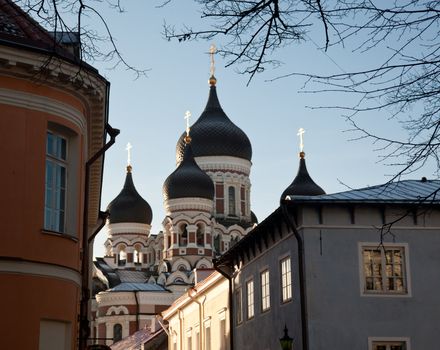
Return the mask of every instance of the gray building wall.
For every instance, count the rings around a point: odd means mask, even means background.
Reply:
[[[269,238],[271,248],[254,258],[242,267],[234,280],[234,295],[238,287],[242,287],[243,322],[237,325],[236,312],[234,312],[235,342],[234,349],[254,349],[269,350],[280,349],[279,339],[283,336],[283,330],[286,324],[290,337],[295,339],[295,349],[301,349],[301,319],[299,299],[299,291],[297,287],[299,283],[298,274],[294,269],[298,267],[296,242],[292,234],[274,244]],[[292,281],[292,300],[283,304],[281,300],[281,275],[280,260],[289,255],[291,259]],[[270,291],[270,309],[264,312],[261,311],[261,289],[260,272],[269,269]],[[247,320],[247,306],[246,281],[252,277],[254,281],[254,288],[255,316],[251,319]],[[234,296],[234,310],[236,310],[235,300]]]
[[[361,291],[361,274],[362,264],[360,248],[361,242],[367,242],[377,246],[380,241],[380,233],[373,225],[380,227],[382,223],[380,208],[364,206],[361,210],[357,210],[355,220],[361,224],[348,224],[347,219],[347,210],[343,208],[323,211],[323,224],[318,226],[311,209],[303,212],[304,225],[299,229],[304,238],[306,258],[307,293],[310,349],[368,349],[368,337],[396,337],[409,338],[411,350],[438,348],[438,339],[440,332],[440,300],[438,291],[440,287],[440,232],[438,212],[419,216],[416,225],[413,217],[409,216],[392,226],[391,233],[384,236],[385,243],[407,244],[406,256],[409,264],[406,268],[409,293],[405,295],[367,295]],[[392,210],[388,208],[385,212],[385,223],[405,212],[399,209]]]
[[[378,246],[380,241],[379,229],[384,222],[389,222],[407,212],[405,208],[382,207],[366,204],[357,206],[320,206],[306,205],[297,207],[296,217],[299,232],[304,239],[309,342],[309,350],[345,349],[369,350],[368,338],[408,338],[411,350],[436,349],[440,333],[440,211],[419,212],[414,216],[408,215],[391,227],[391,232],[383,237],[385,244],[392,243],[404,246],[407,258],[406,275],[408,295],[364,295],[362,287],[362,272],[361,243],[369,243],[373,246]],[[301,318],[300,314],[297,245],[295,238],[283,224],[284,237],[280,240],[278,234],[273,235],[268,231],[269,249],[258,252],[250,260],[242,259],[242,264],[234,280],[234,291],[242,287],[243,322],[237,325],[236,314],[234,312],[234,349],[280,349],[279,339],[283,334],[284,324],[288,327],[290,336],[294,339],[294,349],[301,349]],[[290,254],[292,266],[293,300],[285,304],[281,304],[280,287],[280,258]],[[261,295],[260,272],[267,267],[270,271],[271,308],[268,312],[261,313]],[[246,280],[252,276],[254,280],[255,292],[255,317],[248,321],[246,315]],[[275,244],[270,237],[277,237]],[[234,311],[236,306],[234,297]]]

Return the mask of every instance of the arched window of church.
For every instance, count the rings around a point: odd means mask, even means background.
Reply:
[[[135,246],[134,253],[134,263],[136,264],[140,264],[141,262],[141,246],[140,244],[136,244]]]
[[[204,246],[204,228],[202,224],[198,224],[197,227],[197,231],[196,235],[197,243],[198,246]]]
[[[228,189],[228,195],[229,211],[229,215],[231,215],[235,216],[236,214],[235,195],[235,188],[231,186]]]
[[[121,245],[119,249],[118,260],[118,265],[120,266],[124,266],[126,263],[127,255],[125,249],[126,249],[125,245]]]
[[[188,242],[188,238],[187,225],[185,224],[184,223],[181,227],[180,241],[180,245],[182,246],[186,246]]]
[[[219,254],[221,253],[220,248],[220,234],[218,234],[214,239],[214,246],[215,252]]]
[[[113,328],[113,341],[116,342],[120,341],[122,338],[122,325],[120,324],[115,324]]]
[[[171,246],[172,237],[172,233],[171,232],[167,234],[166,237],[167,242],[166,247],[166,249],[169,249]]]

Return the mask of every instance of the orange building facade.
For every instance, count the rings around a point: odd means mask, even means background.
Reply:
[[[86,181],[86,162],[104,147],[106,134],[109,83],[93,68],[75,58],[68,46],[58,43],[41,27],[8,0],[0,0],[0,17],[4,25],[0,27],[0,147],[2,158],[1,180],[3,191],[0,209],[2,225],[0,251],[0,305],[3,315],[0,321],[0,331],[3,349],[76,349],[78,345],[82,274],[82,257],[89,259],[90,255],[83,252],[84,230],[88,237],[96,228],[100,220],[99,212],[101,191],[103,158],[99,157],[90,168],[89,176]]]

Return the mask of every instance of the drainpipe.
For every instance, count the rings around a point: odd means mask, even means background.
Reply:
[[[288,226],[293,233],[297,241],[298,247],[298,259],[299,275],[300,297],[301,316],[302,332],[302,350],[309,350],[308,337],[308,324],[307,313],[306,286],[304,256],[304,243],[302,238],[297,231],[296,226],[291,217],[288,213],[287,204],[282,200],[281,207],[283,216]]]
[[[90,334],[90,329],[88,317],[89,311],[89,305],[88,305],[90,297],[89,280],[89,249],[88,226],[89,183],[90,181],[90,169],[94,162],[104,155],[107,150],[115,143],[116,136],[121,132],[117,129],[113,129],[109,124],[106,124],[105,129],[105,135],[109,135],[110,139],[103,147],[88,160],[85,165],[85,183],[84,206],[83,223],[82,250],[81,273],[82,280],[81,287],[80,316],[79,314],[79,350],[85,350],[87,346],[87,340]],[[96,229],[94,233],[90,238],[95,237],[98,231]]]
[[[180,349],[182,349],[184,348],[183,341],[183,311],[180,309],[178,309],[179,321],[179,326],[180,330],[179,334],[180,338]]]
[[[233,317],[233,299],[232,286],[232,282],[233,276],[228,274],[220,269],[217,265],[216,263],[216,259],[213,259],[213,263],[214,269],[224,276],[228,281],[228,291],[229,297],[228,295],[229,317],[229,324],[230,330],[229,328],[230,338],[230,350],[234,350],[234,338]]]
[[[136,331],[140,330],[139,329],[139,319],[140,309],[138,297],[138,291],[134,291],[134,293],[136,304]]]
[[[203,329],[203,333],[202,331],[202,327],[204,315],[204,304],[206,300],[206,295],[203,295],[203,302],[199,302],[195,296],[197,294],[197,290],[193,287],[189,288],[187,293],[191,300],[195,302],[199,305],[199,349],[203,349],[203,341],[204,335],[202,338],[202,334],[204,334],[204,326]]]

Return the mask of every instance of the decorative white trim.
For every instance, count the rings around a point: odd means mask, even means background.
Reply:
[[[121,314],[122,312],[122,315],[128,315],[129,313],[128,309],[124,306],[120,305],[122,306],[112,306],[107,310],[106,315],[109,316],[113,316],[112,313],[114,312],[116,316]]]
[[[82,69],[77,65],[68,62],[53,56],[46,54],[36,53],[31,51],[4,46],[0,47],[0,59],[9,62],[11,67],[18,67],[17,63],[21,63],[25,68],[20,71],[21,75],[33,77],[43,66],[50,74],[54,81],[53,86],[70,85],[73,90],[75,83],[80,83],[82,88],[91,90],[90,93],[101,99],[105,97],[105,91],[106,87],[104,78],[99,75],[99,73],[86,69]]]
[[[63,117],[76,125],[84,135],[86,128],[86,124],[87,122],[85,116],[78,110],[70,105],[66,104],[54,99],[47,97],[10,89],[0,88],[0,103],[43,112],[53,115]]]
[[[171,199],[164,202],[165,211],[168,216],[173,212],[180,211],[186,211],[190,212],[193,211],[197,212],[198,211],[213,212],[213,200],[208,199],[204,198],[191,197],[189,198],[183,198]]]
[[[190,271],[191,270],[191,266],[189,262],[186,259],[182,258],[178,258],[177,260],[173,262],[171,269],[171,272],[179,271],[178,268],[180,265],[184,265],[186,269],[186,271]]]
[[[81,286],[81,277],[80,273],[71,269],[64,267],[50,264],[33,262],[25,261],[18,261],[0,260],[0,274],[5,273],[24,275],[28,275],[40,277],[50,277],[64,280],[72,282],[78,286]]]
[[[205,156],[203,157],[196,157],[195,159],[200,168],[206,172],[215,171],[220,170],[225,172],[230,171],[237,171],[245,174],[249,176],[252,164],[250,161],[240,158],[233,157],[229,156]]]
[[[149,235],[151,229],[151,225],[138,223],[115,223],[106,225],[108,235],[111,236],[114,234],[126,233],[129,234],[134,234]]]
[[[373,342],[404,342],[405,344],[405,350],[411,350],[410,339],[409,337],[368,337],[368,350],[374,350],[373,347]]]

